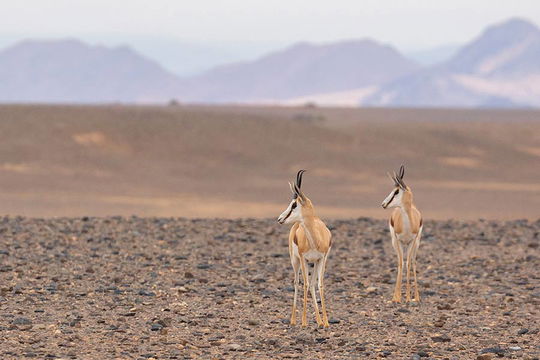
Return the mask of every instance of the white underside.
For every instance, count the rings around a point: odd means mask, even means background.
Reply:
[[[402,217],[403,224],[403,228],[401,233],[400,234],[396,234],[397,239],[402,243],[407,244],[411,242],[416,236],[416,235],[412,233],[410,220],[408,214],[402,209],[400,209]]]
[[[323,253],[316,250],[310,250],[303,254],[304,255],[304,259],[310,262],[316,262],[323,258],[324,254]],[[293,248],[293,255],[298,258],[300,257],[298,249],[298,246],[294,243],[292,244]]]
[[[314,250],[310,250],[305,253],[304,252],[304,257],[307,261],[312,262],[316,262],[324,257],[324,254],[318,251]]]
[[[400,234],[396,234],[396,238],[402,243],[404,244],[408,244],[416,237],[412,232],[408,231],[409,232],[403,232]]]

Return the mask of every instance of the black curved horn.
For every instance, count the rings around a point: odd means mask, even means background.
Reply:
[[[297,186],[300,190],[301,187],[302,179],[303,174],[307,171],[305,170],[299,170],[297,174],[296,182]]]

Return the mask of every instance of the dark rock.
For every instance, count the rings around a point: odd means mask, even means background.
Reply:
[[[33,322],[29,319],[24,317],[16,317],[12,322],[13,325],[31,325],[32,323]]]
[[[482,355],[478,355],[476,359],[479,360],[491,360],[492,358],[493,357],[489,354],[480,354]]]
[[[431,339],[435,342],[450,342],[451,340],[451,338],[449,336],[445,335],[438,335],[436,336],[432,336]]]
[[[156,295],[154,292],[148,291],[144,289],[142,289],[138,291],[138,295],[143,296],[152,296],[152,297]]]
[[[437,306],[437,309],[440,310],[451,310],[453,309],[451,305],[447,303],[443,304],[441,304]]]
[[[489,347],[491,348],[486,348],[481,350],[481,354],[488,354],[492,353],[498,355],[504,355],[506,350],[500,347]]]

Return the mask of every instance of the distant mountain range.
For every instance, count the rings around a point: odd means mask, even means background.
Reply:
[[[179,79],[174,75],[164,70],[160,65],[143,57],[127,47],[109,48],[101,46],[89,46],[77,40],[65,40],[61,41],[24,41],[0,52],[0,102],[46,102],[65,103],[134,102],[159,102],[169,98],[179,91]]]
[[[323,105],[428,107],[540,107],[540,30],[533,24],[521,19],[512,19],[506,22],[488,28],[476,39],[461,48],[448,60],[432,66],[422,66],[402,55],[394,48],[369,40],[353,40],[321,45],[300,43],[249,62],[226,64],[193,77],[179,77],[158,64],[127,47],[90,46],[77,40],[24,41],[0,51],[0,102],[102,103],[106,102],[163,103],[175,98],[178,102],[303,104],[311,101]]]
[[[321,93],[332,93],[347,90],[376,86],[419,69],[418,65],[401,55],[394,49],[369,40],[357,40],[324,45],[316,45],[305,43],[298,44],[281,51],[265,56],[255,61],[222,66],[188,80],[188,85],[181,97],[189,101],[220,102],[241,102],[280,101],[305,95]]]
[[[518,19],[513,19],[502,24],[490,27],[476,39],[462,48],[449,60],[441,64],[430,67],[396,79],[384,85],[372,95],[362,101],[362,105],[383,106],[429,107],[495,107],[540,106],[540,30],[531,23]]]

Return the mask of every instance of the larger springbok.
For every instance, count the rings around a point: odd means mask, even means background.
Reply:
[[[301,190],[302,177],[305,170],[299,170],[294,184],[289,183],[293,196],[292,200],[288,207],[278,218],[279,224],[293,223],[289,236],[289,251],[294,274],[294,297],[290,321],[291,325],[296,325],[296,306],[299,281],[299,270],[302,270],[304,295],[303,303],[302,326],[307,326],[307,309],[308,287],[310,288],[314,306],[317,325],[325,327],[329,326],[325,303],[324,290],[324,276],[326,264],[332,243],[331,238],[331,233],[322,220],[316,216],[312,202]],[[317,281],[321,300],[322,314],[322,321],[319,312],[315,290],[315,285]],[[308,281],[308,262],[314,263],[310,281]]]
[[[389,226],[392,240],[392,244],[397,254],[398,265],[398,269],[393,298],[393,302],[401,302],[401,287],[403,271],[403,248],[402,244],[407,245],[407,259],[406,264],[407,270],[406,283],[406,301],[411,302],[410,285],[410,271],[412,266],[414,279],[415,295],[412,301],[420,301],[420,298],[417,281],[416,266],[416,257],[422,232],[423,224],[421,214],[415,206],[413,202],[413,194],[410,188],[403,181],[405,170],[403,165],[401,165],[398,175],[394,171],[393,176],[389,175],[394,183],[394,188],[382,203],[383,208],[393,207],[394,209],[390,217]]]

